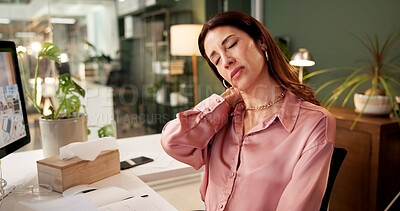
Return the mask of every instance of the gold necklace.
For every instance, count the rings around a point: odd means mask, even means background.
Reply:
[[[275,100],[268,103],[264,105],[257,107],[253,107],[247,108],[244,110],[248,111],[261,110],[266,109],[270,107],[279,101],[284,98],[286,91],[287,90],[283,90],[283,91]]]

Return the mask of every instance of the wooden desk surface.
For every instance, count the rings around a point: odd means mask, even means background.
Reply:
[[[390,115],[376,115],[364,114],[359,118],[358,122],[371,124],[380,125],[396,123],[396,119]],[[353,110],[348,108],[344,108],[334,107],[335,108],[330,108],[329,110],[337,119],[342,120],[352,120],[356,119],[359,114],[357,113]]]

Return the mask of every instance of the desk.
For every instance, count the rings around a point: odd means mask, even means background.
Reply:
[[[161,179],[165,179],[177,176],[199,172],[187,165],[179,162],[166,155],[161,146],[160,141],[161,134],[153,134],[155,135],[150,135],[119,139],[117,141],[120,147],[120,152],[121,160],[128,158],[131,155],[155,155],[163,157],[164,161],[162,162],[169,164],[163,167],[150,166],[151,163],[147,164],[123,171],[119,174],[94,183],[94,185],[103,186],[110,184],[121,187],[130,191],[135,194],[147,192],[151,199],[161,206],[166,207],[161,210],[176,210],[167,202],[163,199],[153,190],[147,185],[143,181],[147,182]],[[43,158],[42,150],[35,150],[31,151],[21,152],[11,154],[2,159],[3,178],[7,181],[9,185],[25,185],[37,183],[37,178],[36,161]],[[130,181],[124,181],[126,177]]]
[[[155,167],[151,165],[142,165],[128,170],[131,171],[141,179],[142,181],[147,182],[164,179],[201,172],[201,170],[196,170],[189,166],[183,163],[177,161],[172,158],[165,153],[161,146],[160,140],[161,138],[161,134],[152,134],[154,135],[149,135],[127,138],[117,140],[120,147],[120,153],[122,157],[126,153],[140,155],[148,153],[155,153],[155,154],[163,157],[165,163],[169,162],[168,166],[164,167]]]

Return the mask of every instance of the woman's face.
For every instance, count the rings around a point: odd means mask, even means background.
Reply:
[[[227,26],[220,26],[209,31],[206,36],[204,42],[204,46],[206,54],[210,60],[216,67],[220,75],[227,81],[235,87],[243,91],[250,89],[268,77],[264,74],[268,74],[265,68],[265,63],[266,65],[264,54],[259,43],[255,43],[249,35],[242,31],[233,27]]]

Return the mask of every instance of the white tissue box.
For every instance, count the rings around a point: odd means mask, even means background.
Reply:
[[[93,161],[86,161],[76,157],[66,160],[60,160],[58,155],[37,161],[38,176],[39,184],[49,184],[53,186],[53,190],[61,193],[65,190],[76,185],[89,184],[103,179],[119,173],[120,169],[119,150],[109,150],[101,152],[99,156]]]

